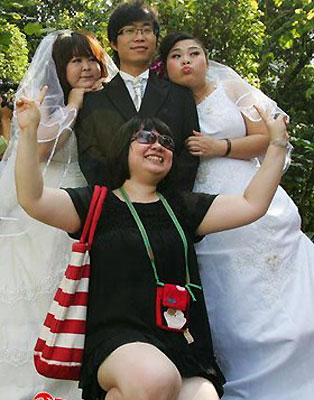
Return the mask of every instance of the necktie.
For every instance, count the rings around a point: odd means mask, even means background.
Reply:
[[[135,107],[137,111],[139,111],[141,104],[142,97],[141,90],[141,82],[139,77],[136,77],[132,82],[133,87],[135,95],[134,102]]]

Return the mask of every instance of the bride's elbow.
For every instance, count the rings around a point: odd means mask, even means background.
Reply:
[[[268,206],[261,205],[259,206],[255,206],[251,211],[249,216],[250,222],[247,223],[250,223],[254,222],[256,221],[263,217],[267,212],[268,208]]]

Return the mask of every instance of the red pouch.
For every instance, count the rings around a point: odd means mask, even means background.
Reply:
[[[166,284],[161,287],[157,287],[156,312],[156,320],[157,326],[163,329],[181,332],[186,330],[188,326],[189,318],[190,295],[186,288],[172,284]]]

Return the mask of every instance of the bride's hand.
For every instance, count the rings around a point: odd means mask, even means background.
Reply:
[[[94,83],[91,89],[93,91],[97,91],[103,89],[106,78],[102,77],[101,78],[94,82]]]
[[[191,154],[195,156],[214,157],[220,157],[224,155],[226,151],[226,143],[224,140],[220,140],[214,139],[209,136],[202,133],[194,130],[193,132],[193,136],[188,137],[185,142],[186,147]]]
[[[84,94],[93,91],[97,91],[102,89],[105,78],[101,78],[94,82],[93,86],[88,88],[72,88],[69,94],[68,99],[68,106],[77,110],[81,109],[83,102]]]
[[[78,110],[82,107],[83,101],[83,99],[85,92],[89,91],[92,89],[78,88],[72,88],[69,94],[68,99],[68,107],[77,109]]]
[[[41,117],[39,108],[43,101],[47,92],[48,88],[47,86],[44,86],[40,92],[38,97],[36,100],[27,98],[28,97],[23,96],[16,101],[16,105],[17,119],[19,127],[22,131],[30,128],[33,129],[33,128],[37,130],[40,121],[40,117]]]

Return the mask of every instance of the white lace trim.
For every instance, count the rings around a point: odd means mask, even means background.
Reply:
[[[262,302],[270,305],[276,300],[281,298],[281,289],[290,276],[296,269],[296,265],[282,250],[281,246],[276,245],[273,239],[277,236],[278,228],[276,225],[276,219],[268,215],[246,228],[252,235],[252,239],[247,243],[249,246],[242,249],[240,253],[235,254],[231,259],[231,268],[241,275],[246,275],[250,270],[255,269],[258,275],[264,283],[261,288],[262,292],[259,296]],[[257,240],[260,234],[262,240]]]
[[[33,355],[33,350],[31,345],[29,350],[21,350],[13,348],[6,347],[4,348],[0,348],[0,363],[6,363],[15,367],[20,367],[28,363],[32,363]]]
[[[16,303],[20,301],[34,301],[39,297],[45,294],[49,294],[55,292],[62,278],[64,271],[56,271],[58,272],[51,271],[48,275],[44,277],[40,280],[34,285],[30,287],[17,286],[13,288],[5,287],[0,287],[0,303],[7,304],[12,304]]]

